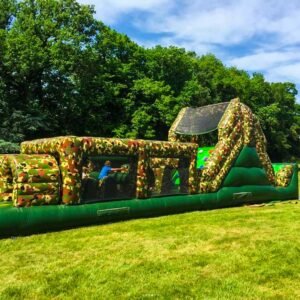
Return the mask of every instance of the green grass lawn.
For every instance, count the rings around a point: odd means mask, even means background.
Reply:
[[[188,213],[149,219],[143,219],[32,236],[0,240],[0,276],[1,280],[0,291],[0,299],[226,299],[300,299],[300,203],[292,201],[273,205],[244,207]]]

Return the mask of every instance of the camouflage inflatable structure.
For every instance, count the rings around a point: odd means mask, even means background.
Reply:
[[[296,164],[283,164],[274,168],[266,152],[266,140],[258,120],[248,107],[236,99],[227,102],[198,108],[183,108],[169,130],[169,141],[161,141],[67,136],[22,142],[20,154],[0,155],[0,236],[6,236],[24,234],[127,219],[175,213],[194,210],[210,209],[277,200],[298,199],[298,172]],[[214,130],[218,130],[218,143],[205,152],[196,142],[202,135]],[[108,161],[112,169],[105,177],[99,178],[100,171]],[[206,153],[206,157],[201,157],[201,153]]]

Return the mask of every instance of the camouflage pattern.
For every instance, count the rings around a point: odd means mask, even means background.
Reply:
[[[25,207],[32,206],[41,205],[58,204],[57,197],[57,195],[38,194],[34,194],[32,195],[18,195],[14,196],[14,202],[15,206],[20,207]]]
[[[196,143],[196,146],[192,152],[191,150],[190,157],[189,176],[188,180],[189,192],[191,194],[195,194],[199,192],[199,176],[196,168],[197,152],[198,145]]]
[[[235,144],[231,142],[232,148],[228,153],[228,146],[231,143],[227,143],[226,146],[222,147],[224,145],[220,144],[220,148],[214,150],[211,155],[213,158],[212,160],[208,159],[207,161],[211,167],[211,168],[206,164],[200,176],[200,191],[204,193],[212,192],[218,190],[235,160],[239,153],[242,147],[243,143],[242,139],[238,139]],[[219,166],[214,168],[218,163],[218,159],[221,164],[222,162],[222,167]],[[216,171],[216,176],[214,172],[214,171]]]
[[[148,171],[150,167],[149,152],[149,145],[143,141],[140,140],[139,146],[138,157],[137,175],[136,188],[136,197],[141,199],[149,197],[150,193],[149,180]]]
[[[197,144],[193,143],[166,142],[160,141],[147,141],[149,149],[149,155],[153,158],[166,158],[170,159],[166,162],[170,162],[172,158],[189,158],[189,168],[188,185],[189,193],[193,194],[198,192],[198,180],[195,165],[196,167],[197,148],[198,148]]]
[[[241,112],[239,101],[232,100],[226,110],[219,123],[218,137],[219,141],[207,161],[200,178],[200,191],[205,193],[217,191],[230,168],[234,160],[242,147],[242,126],[240,118]]]
[[[173,142],[181,141],[180,138],[182,138],[182,135],[180,135],[176,134],[175,129],[185,113],[185,112],[187,108],[185,107],[181,109],[172,125],[171,126],[168,133],[168,141]]]
[[[178,169],[179,162],[179,158],[151,158],[150,161],[150,167],[152,170],[154,174],[154,180],[155,178],[154,186],[152,190],[152,192],[161,193],[162,188],[162,184],[164,172],[166,167],[169,167],[173,169]]]
[[[112,138],[90,137],[77,138],[82,140],[82,149],[83,153],[90,155],[126,155],[134,156],[138,157],[137,177],[136,188],[136,198],[144,198],[148,196],[148,192],[147,169],[147,158],[148,156],[145,142],[143,140],[123,139]]]
[[[277,186],[286,187],[288,186],[292,177],[293,173],[293,166],[291,165],[287,165],[285,166],[277,172],[276,177],[276,184]]]
[[[9,155],[0,155],[0,201],[12,201],[13,181],[12,173],[9,164]]]
[[[233,99],[228,106],[218,125],[218,134],[219,140],[200,175],[196,169],[197,144],[174,142],[178,140],[197,140],[198,136],[189,136],[183,137],[175,133],[174,129],[184,113],[184,108],[179,114],[169,132],[169,142],[95,137],[79,137],[71,136],[43,139],[21,143],[21,152],[28,155],[35,154],[53,155],[59,163],[62,181],[62,203],[67,204],[75,204],[80,202],[80,198],[82,166],[82,159],[84,155],[127,155],[137,157],[137,167],[136,198],[149,198],[149,167],[155,169],[157,185],[160,188],[164,168],[169,164],[177,164],[180,158],[189,159],[188,185],[190,193],[205,192],[213,192],[218,190],[244,145],[256,147],[258,155],[267,174],[270,183],[275,184],[275,175],[269,158],[266,152],[266,143],[264,135],[258,121],[249,108],[237,99]],[[50,182],[58,182],[57,175],[50,166],[46,172],[46,166],[40,165],[42,173],[38,171],[40,162],[36,158],[34,171],[27,170],[25,165],[23,173],[19,173],[17,182],[21,183],[23,178],[25,182],[39,183],[38,176]],[[2,185],[3,196],[7,186]],[[164,162],[163,166],[157,165]]]
[[[196,161],[197,144],[176,143],[161,141],[132,140],[124,139],[89,138],[83,138],[83,151],[91,155],[130,155],[138,157],[136,190],[136,198],[145,198],[149,196],[149,175],[148,170],[150,166],[150,162],[153,157],[167,158],[178,157],[187,157],[191,158],[191,168],[194,168]],[[197,184],[191,179],[191,190],[196,190]]]
[[[266,147],[267,143],[266,139],[259,122],[257,118],[254,115],[254,125],[255,129],[254,130],[256,150],[259,158],[267,174],[267,176],[271,184],[275,185],[276,183],[274,170],[270,159],[267,153],[267,151]]]
[[[12,183],[4,181],[5,180],[1,180],[0,183],[0,191],[1,195],[3,193],[11,193],[13,188]]]
[[[255,130],[254,123],[256,119],[255,115],[252,112],[250,108],[245,105],[241,103],[240,105],[242,116],[241,121],[242,119],[243,135],[243,140],[244,140],[243,144],[245,145],[252,146],[254,147],[256,143],[255,142],[255,137],[254,132]]]
[[[68,136],[64,137],[61,137],[37,140],[21,143],[21,152],[30,154],[33,153],[48,153],[56,156],[60,162],[60,166],[62,178],[62,202],[65,204],[72,204],[79,203],[81,184],[81,174],[82,170],[81,164],[82,158],[84,154],[93,155],[139,155],[139,147],[140,143],[138,140],[116,139],[111,138],[83,137]],[[144,175],[137,179],[140,180],[146,175]],[[142,166],[139,167],[141,170]]]
[[[48,183],[15,183],[14,185],[14,189],[17,189],[18,193],[18,195],[25,195],[40,194],[38,193],[44,194],[48,194],[53,195],[57,194],[57,193],[59,189],[59,182],[50,182]]]
[[[54,157],[49,155],[38,155],[16,154],[6,155],[5,158],[2,158],[0,182],[0,186],[5,187],[5,192],[1,193],[2,200],[12,200],[15,206],[25,206],[49,204],[56,204],[59,202],[60,190],[60,186],[59,182],[60,174],[57,163]],[[6,175],[9,179],[9,183],[4,182]]]
[[[266,144],[265,137],[258,121],[249,108],[240,102],[238,98],[231,101],[226,110],[219,123],[218,130],[218,136],[219,140],[214,150],[208,160],[202,172],[200,180],[200,192],[214,192],[218,190],[240,152],[243,146],[255,146],[259,157],[266,172],[269,180],[271,184],[275,184],[275,177],[272,165],[266,151]]]
[[[7,201],[9,202],[13,200],[13,193],[11,192],[7,193],[1,193],[0,198],[1,196],[0,201]]]
[[[151,168],[159,168],[163,166],[164,167],[168,166],[176,169],[177,168],[178,168],[179,159],[177,158],[151,158],[150,160]]]
[[[24,142],[21,145],[21,153],[32,154],[50,154],[57,158],[60,164],[60,168],[62,180],[62,202],[66,204],[78,203],[80,189],[81,185],[80,176],[80,154],[83,155],[81,150],[82,146],[81,140],[76,137],[72,136],[66,136],[64,137],[50,138],[44,139],[40,139],[32,141]]]
[[[62,179],[62,202],[65,204],[72,204],[79,203],[80,199],[81,176],[82,170],[82,158],[84,154],[91,155],[126,155],[135,156],[138,158],[136,190],[136,198],[144,198],[148,197],[149,193],[148,176],[147,171],[149,167],[150,157],[188,157],[190,160],[190,174],[195,174],[194,167],[196,163],[196,159],[197,145],[195,144],[166,142],[110,138],[88,137],[79,137],[70,136],[66,137],[62,137],[42,139],[21,143],[21,153],[31,154],[40,153],[54,155],[60,163],[60,167]],[[197,184],[193,178],[189,178],[190,191],[195,192],[197,189]]]
[[[140,140],[123,139],[113,138],[87,137],[78,137],[77,139],[81,141],[82,145],[82,151],[91,155],[131,155],[133,156],[138,154],[140,148],[144,141]]]
[[[151,192],[155,193],[159,193],[160,194],[162,189],[162,185],[163,177],[166,166],[162,166],[155,168],[151,167],[152,170],[154,175],[154,185]]]
[[[196,149],[197,152],[197,145],[193,143],[168,142],[164,141],[145,141],[147,144],[149,148],[149,155],[152,157],[170,157],[168,158],[175,157],[185,157],[189,158],[192,152]]]
[[[32,169],[27,171],[21,170],[23,171],[17,172],[17,176],[15,179],[16,182],[25,182],[34,183],[53,182],[58,182],[59,174],[59,170],[57,169],[52,169],[48,170],[42,169]]]

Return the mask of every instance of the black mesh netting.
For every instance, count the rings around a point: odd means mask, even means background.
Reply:
[[[86,158],[82,167],[82,171],[81,202],[86,203],[118,199],[129,199],[135,197],[136,181],[137,157],[105,156],[94,156]],[[110,163],[111,171],[109,171],[102,173],[104,166],[108,160]]]
[[[188,107],[182,117],[175,129],[175,132],[179,134],[190,135],[197,135],[207,133],[217,129],[219,122],[223,115],[229,103],[230,102],[221,103],[195,108]]]

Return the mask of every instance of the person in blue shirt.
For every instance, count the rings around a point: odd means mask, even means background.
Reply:
[[[101,170],[98,177],[99,180],[103,180],[105,178],[110,174],[108,173],[120,171],[123,169],[121,168],[113,168],[111,167],[111,163],[108,159],[107,161],[105,161],[104,165]]]

